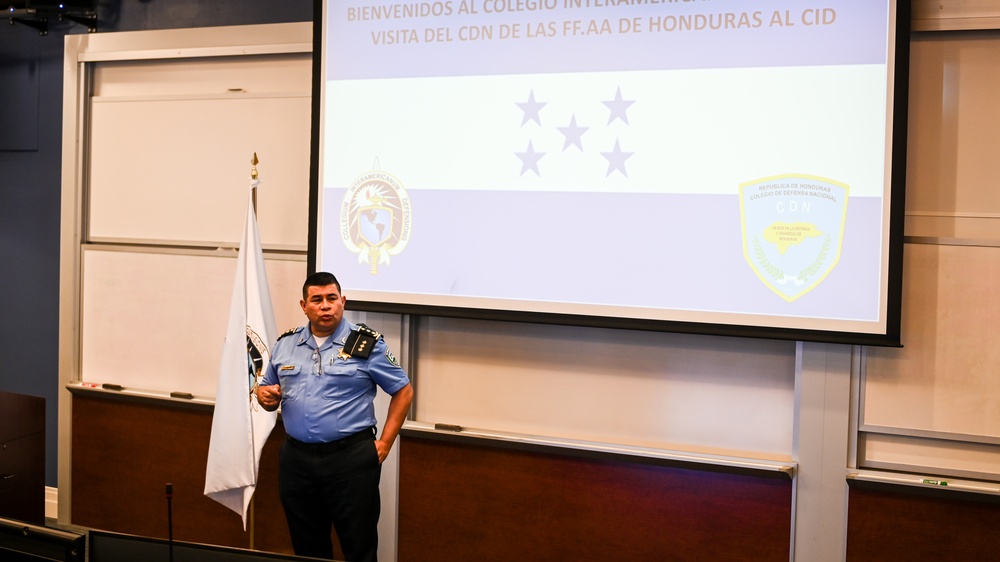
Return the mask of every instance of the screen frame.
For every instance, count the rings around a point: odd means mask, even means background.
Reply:
[[[889,191],[886,275],[885,298],[885,326],[883,332],[860,332],[777,327],[734,323],[715,323],[527,311],[521,310],[411,304],[347,298],[346,309],[355,311],[570,326],[772,339],[886,347],[902,347],[901,336],[905,197],[911,16],[911,0],[891,0],[890,16],[894,16],[892,62],[888,79],[891,95],[892,122],[887,126],[888,139]],[[317,271],[321,177],[323,70],[325,51],[324,37],[327,0],[314,0],[312,122],[309,199],[307,272]],[[350,297],[350,287],[345,287],[345,295]]]

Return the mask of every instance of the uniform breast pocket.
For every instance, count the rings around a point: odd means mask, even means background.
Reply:
[[[324,366],[324,395],[328,398],[337,398],[355,395],[360,391],[364,390],[367,379],[359,370],[358,364],[351,361],[343,361],[337,360]]]
[[[299,365],[291,364],[287,364],[281,366],[277,369],[283,400],[293,400],[297,398],[299,384],[297,384],[298,379],[303,371],[303,368]]]

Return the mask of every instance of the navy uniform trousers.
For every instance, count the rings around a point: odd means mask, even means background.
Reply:
[[[374,428],[347,437],[337,442],[318,444],[303,443],[289,438],[281,450],[279,460],[279,492],[286,517],[295,555],[318,558],[333,559],[331,528],[335,529],[347,562],[377,562],[378,533],[377,528],[380,512],[379,484],[381,468],[374,442]]]

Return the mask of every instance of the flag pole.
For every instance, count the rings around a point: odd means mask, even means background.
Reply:
[[[258,176],[258,172],[256,167],[259,162],[256,151],[254,152],[250,162],[251,164],[251,182],[252,206],[256,221],[257,209],[257,187],[259,183]],[[251,498],[249,504],[249,525],[250,529],[249,546],[251,550],[255,550],[255,493]],[[268,342],[269,346],[274,342]]]
[[[251,161],[252,168],[251,171],[251,185],[253,209],[255,214],[257,213],[257,188],[258,172],[256,166],[259,162],[256,152],[254,152]]]
[[[268,412],[260,408],[253,393],[262,375],[261,369],[269,360],[268,348],[276,340],[272,305],[254,207],[253,189],[259,186],[256,171],[257,158],[254,154],[250,191],[244,203],[246,220],[238,251],[229,316],[219,369],[219,375],[206,470],[205,495],[240,515],[245,530],[257,482],[260,455],[277,418],[276,412]],[[255,547],[255,529],[251,525],[250,546]]]

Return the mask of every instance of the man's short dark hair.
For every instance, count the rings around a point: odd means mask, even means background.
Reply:
[[[336,277],[332,273],[319,271],[307,276],[302,288],[303,299],[306,299],[308,295],[308,288],[312,286],[324,287],[330,285],[336,285],[338,292],[342,294],[342,289],[340,284]]]

